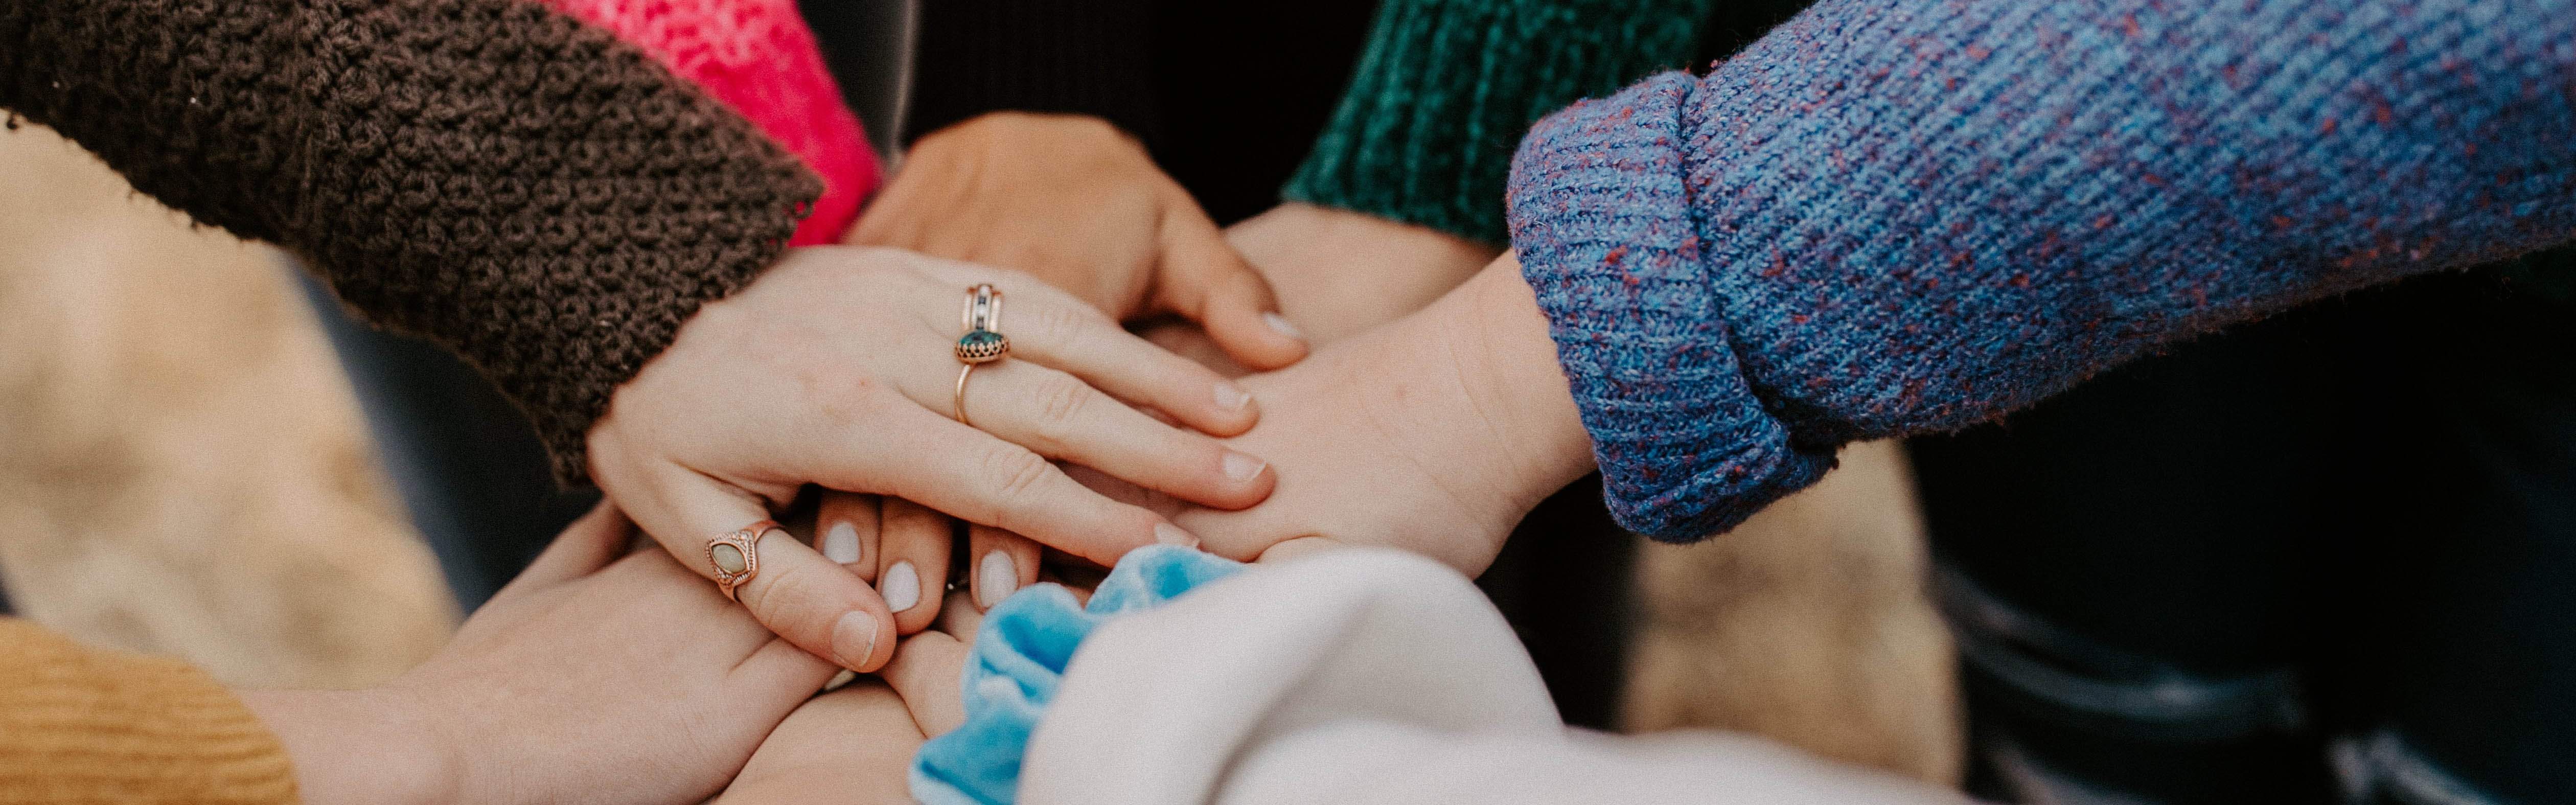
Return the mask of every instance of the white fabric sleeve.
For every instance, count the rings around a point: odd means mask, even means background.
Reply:
[[[1260,567],[1194,591],[1161,609],[1113,620],[1083,643],[1028,747],[1018,792],[1023,803],[1132,803],[1143,805],[1475,802],[1964,803],[1953,793],[1887,775],[1815,759],[1755,738],[1711,732],[1625,739],[1564,727],[1530,660],[1504,620],[1470,582],[1436,562],[1396,551],[1353,548]]]

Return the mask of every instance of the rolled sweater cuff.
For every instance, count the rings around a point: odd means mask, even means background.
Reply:
[[[0,673],[10,681],[0,685],[0,802],[203,803],[207,805],[286,805],[299,799],[292,761],[274,735],[236,696],[199,670],[177,660],[87,648],[25,621],[0,617]]]
[[[1777,498],[1811,485],[1835,464],[1831,439],[1801,440],[1755,393],[1741,371],[1719,296],[1703,256],[1706,241],[1692,215],[1685,117],[1697,81],[1683,72],[1654,76],[1606,101],[1581,102],[1538,122],[1519,147],[1509,185],[1510,232],[1526,277],[1548,319],[1564,372],[1594,443],[1610,508],[1622,526],[1662,541],[1689,541],[1729,529]]]

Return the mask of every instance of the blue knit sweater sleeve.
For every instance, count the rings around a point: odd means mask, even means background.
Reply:
[[[1550,324],[1622,523],[1655,537],[1687,540],[1723,530],[1830,469],[1834,449],[1851,440],[1950,429],[1990,419],[2165,343],[2310,300],[2416,272],[2464,267],[2576,238],[2576,0],[1825,0],[1700,79],[1675,72],[1557,113],[1534,128],[1517,153],[1509,197],[1513,241]]]

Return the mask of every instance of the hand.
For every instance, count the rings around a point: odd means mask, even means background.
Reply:
[[[1593,469],[1590,445],[1532,291],[1521,281],[1518,264],[1507,255],[1429,308],[1325,349],[1290,369],[1241,381],[1264,399],[1269,412],[1261,426],[1231,441],[1238,449],[1262,451],[1279,470],[1279,486],[1264,504],[1238,512],[1189,510],[1175,516],[1212,552],[1242,560],[1279,558],[1329,541],[1398,547],[1431,556],[1472,577],[1489,565],[1516,522],[1541,499]]]
[[[804,703],[771,733],[719,799],[717,803],[909,803],[908,769],[921,743],[955,728],[964,719],[958,685],[967,645],[938,630],[907,639],[881,673],[882,679],[863,677],[852,684]],[[950,611],[972,611],[963,606]]]
[[[997,111],[938,130],[916,142],[898,172],[844,239],[850,243],[904,248],[927,254],[1027,271],[1122,321],[1169,314],[1201,324],[1228,355],[1245,366],[1276,369],[1304,357],[1306,346],[1293,330],[1275,327],[1270,290],[1231,248],[1188,192],[1159,170],[1140,143],[1099,118]]]
[[[895,690],[873,677],[862,677],[847,686],[805,702],[772,732],[714,803],[847,803],[854,805],[912,802],[908,789],[908,770],[915,751],[926,740]]]
[[[1476,274],[1502,250],[1434,230],[1348,210],[1289,202],[1227,228],[1226,237],[1276,289],[1282,316],[1320,348],[1419,310]],[[1201,329],[1183,322],[1163,322],[1140,332],[1150,341],[1232,378],[1250,371],[1228,358]]]
[[[621,388],[588,436],[592,478],[684,565],[709,576],[707,540],[769,517],[808,482],[839,490],[899,496],[978,524],[1008,529],[1104,564],[1143,543],[1194,541],[1154,512],[1109,500],[1068,479],[1049,459],[1075,461],[1203,506],[1242,507],[1266,497],[1274,480],[1261,460],[1228,450],[1212,438],[1163,424],[1121,401],[1135,401],[1208,434],[1240,433],[1259,416],[1248,395],[1216,374],[1131,336],[1091,308],[1022,274],[886,249],[815,247],[796,250],[749,288],[704,307],[681,328],[672,345]],[[737,590],[743,605],[781,637],[853,670],[873,670],[891,651],[895,628],[886,606],[861,578],[779,531],[758,543],[760,571]],[[990,282],[1007,292],[1001,332],[1012,337],[1012,357],[975,369],[967,397],[969,427],[950,418],[959,365],[952,356],[965,290]],[[924,590],[937,584],[935,565],[920,565]]]
[[[699,578],[657,551],[628,552],[634,529],[606,504],[567,529],[532,565],[472,616],[442,652],[383,688],[362,691],[244,692],[242,698],[280,738],[294,760],[303,799],[311,803],[695,803],[720,789],[778,723],[833,674],[833,668],[774,636]]]

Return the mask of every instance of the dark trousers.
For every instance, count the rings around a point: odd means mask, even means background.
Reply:
[[[1940,573],[1937,587],[1958,635],[1985,795],[2113,802],[2576,802],[2576,262],[2564,250],[2507,266],[2427,277],[2330,301],[2139,360],[1998,424],[1912,443]]]

